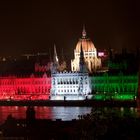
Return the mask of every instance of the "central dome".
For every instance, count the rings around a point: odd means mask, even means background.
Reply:
[[[71,67],[72,71],[79,71],[80,69],[80,57],[82,53],[81,53],[83,50],[83,55],[85,63],[87,68],[90,73],[94,72],[101,67],[101,59],[97,57],[97,51],[92,41],[88,38],[87,37],[86,33],[85,28],[83,28],[82,35],[82,36],[79,40],[77,44],[75,49],[74,50],[74,58],[75,59],[71,60]]]
[[[75,51],[79,53],[80,53],[81,49],[81,44],[82,46],[83,52],[95,51],[96,49],[93,43],[90,39],[86,37],[86,32],[84,27],[82,33],[82,38],[80,38],[76,46],[76,50]]]

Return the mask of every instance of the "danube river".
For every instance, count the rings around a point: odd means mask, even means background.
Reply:
[[[34,107],[36,114],[36,119],[49,119],[54,120],[58,119],[67,120],[78,119],[78,115],[82,115],[87,114],[91,112],[91,107],[55,107],[39,106],[34,106]],[[19,119],[24,119],[26,118],[26,114],[27,106],[0,106],[0,123],[2,123],[6,120],[7,116],[11,114],[14,118]]]
[[[59,106],[55,107],[39,106],[34,106],[35,111],[36,113],[35,117],[37,118],[35,119],[50,119],[52,120],[61,119],[65,121],[66,120],[78,119],[78,115],[85,115],[91,113],[92,109],[92,107],[57,107]],[[26,114],[27,106],[0,106],[0,124],[4,122],[7,118],[7,116],[11,114],[14,118],[19,119],[24,119],[26,118]],[[93,110],[95,109],[99,111],[106,112],[112,112],[112,111],[120,115],[125,116],[123,115],[128,115],[136,117],[140,117],[140,110],[139,108],[131,107],[101,107],[99,108],[93,108]]]

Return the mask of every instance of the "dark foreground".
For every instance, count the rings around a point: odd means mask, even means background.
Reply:
[[[59,119],[55,121],[47,120],[39,120],[34,118],[35,113],[27,113],[27,115],[26,119],[17,120],[15,119],[11,116],[8,117],[4,124],[0,126],[0,139],[25,140],[78,140],[106,140],[104,139],[111,140],[131,140],[140,139],[139,131],[140,127],[140,118],[132,115],[132,114],[126,112],[122,113],[122,111],[118,112],[119,113],[114,112],[111,108],[107,110],[106,111],[101,109],[92,109],[92,110],[91,114],[88,114],[83,116],[79,116],[79,120],[63,121],[59,120]]]
[[[0,106],[88,106],[101,107],[106,106],[106,107],[110,106],[115,107],[135,107],[137,106],[137,102],[135,100],[131,101],[124,101],[108,100],[102,101],[92,100],[76,101],[51,101],[49,100],[45,101],[37,100],[39,101],[35,100],[37,101],[0,101]]]

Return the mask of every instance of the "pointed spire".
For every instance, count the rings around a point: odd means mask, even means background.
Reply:
[[[86,38],[86,34],[85,25],[83,25],[82,38]]]
[[[79,67],[79,71],[82,72],[87,72],[87,70],[84,59],[84,54],[82,46],[82,42],[81,44],[81,48],[79,49],[81,49],[80,54]]]
[[[58,58],[56,50],[56,45],[54,43],[54,58],[53,59],[54,63],[58,63]]]
[[[56,49],[56,47],[54,43],[54,52],[53,59],[53,63],[51,67],[51,71],[52,73],[56,73],[58,69],[59,65],[57,54]]]
[[[84,55],[82,46],[82,42],[81,44],[80,51],[80,59],[84,60]]]

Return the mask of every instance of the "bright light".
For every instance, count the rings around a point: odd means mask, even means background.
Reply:
[[[98,52],[98,56],[101,57],[105,56],[104,52]]]
[[[0,77],[0,84],[1,82],[0,89],[0,100],[5,100],[9,101],[14,100],[48,100],[49,98],[51,86],[51,79],[50,77],[44,78],[45,77],[39,78],[31,77],[27,78],[5,77]]]

